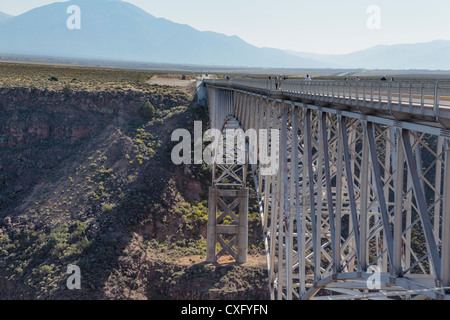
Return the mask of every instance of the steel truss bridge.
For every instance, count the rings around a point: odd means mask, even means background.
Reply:
[[[325,81],[302,81],[286,80],[277,88],[272,80],[235,79],[228,80],[205,80],[212,128],[224,131],[228,129],[278,129],[280,134],[278,172],[273,175],[261,175],[264,164],[245,164],[214,164],[213,185],[209,193],[208,260],[214,261],[223,254],[231,254],[239,262],[245,262],[247,246],[248,174],[252,176],[261,218],[267,259],[270,294],[271,299],[303,300],[340,299],[449,299],[450,277],[450,84],[441,82]],[[266,153],[273,142],[269,137],[266,144],[258,144]]]

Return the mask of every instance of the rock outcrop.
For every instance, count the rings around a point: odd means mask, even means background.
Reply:
[[[0,89],[0,147],[11,147],[31,144],[41,140],[52,138],[69,138],[74,140],[91,136],[103,126],[114,118],[127,117],[137,117],[139,108],[148,98],[145,94],[138,92],[75,92],[68,97],[61,92],[45,90],[22,88]]]

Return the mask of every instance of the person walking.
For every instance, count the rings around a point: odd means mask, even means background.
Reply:
[[[281,88],[281,76],[276,76],[275,79],[275,84],[276,90],[282,89]]]
[[[307,74],[305,80],[307,82],[313,81],[312,80],[309,74]]]

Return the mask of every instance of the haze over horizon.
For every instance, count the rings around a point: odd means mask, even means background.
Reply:
[[[416,31],[416,27],[406,30],[407,24],[395,29],[389,22],[388,16],[393,13],[388,6],[354,4],[345,6],[330,3],[330,7],[318,8],[305,4],[301,11],[308,17],[308,7],[313,16],[322,16],[316,23],[299,26],[303,22],[287,13],[280,21],[277,12],[277,5],[272,12],[262,5],[268,0],[261,0],[260,6],[249,8],[247,4],[233,7],[233,0],[224,7],[205,5],[201,11],[196,8],[195,14],[176,0],[171,0],[172,8],[167,12],[168,18],[149,13],[153,10],[161,13],[161,7],[133,4],[140,0],[71,0],[67,1],[51,1],[17,16],[0,15],[0,53],[69,58],[98,59],[129,62],[162,63],[213,66],[265,68],[320,68],[347,69],[450,70],[450,42],[439,31],[444,29],[431,23],[420,30],[426,33],[426,38],[418,31],[409,39],[406,35]],[[264,46],[255,45],[256,39],[250,40],[245,35],[249,30],[266,38]],[[310,53],[320,45],[328,47],[333,54]],[[337,54],[348,41],[355,45],[350,53]],[[293,44],[300,44],[299,49],[283,50],[283,39]],[[375,41],[375,45],[363,50],[356,49],[364,43],[361,39]],[[338,9],[355,14],[352,20],[345,20]],[[258,19],[264,16],[269,18],[270,23],[259,24]],[[220,17],[228,17],[228,23],[223,27]],[[315,46],[308,46],[305,38],[316,37],[310,42]],[[442,24],[437,14],[433,14],[434,22]],[[387,45],[381,45],[376,42],[380,36]],[[342,24],[334,20],[336,15],[343,19]],[[228,8],[240,8],[234,15]],[[21,0],[22,5],[29,4],[28,0]],[[291,0],[283,0],[286,6]],[[181,12],[178,18],[172,15]],[[217,23],[210,20],[217,17]],[[17,10],[21,7],[10,5]],[[391,37],[382,36],[387,32]],[[197,0],[198,4],[205,0]],[[355,1],[349,0],[348,5]],[[199,12],[204,16],[197,16]]]
[[[385,0],[349,0],[344,4],[330,0],[324,0],[319,3],[306,1],[280,0],[275,6],[271,0],[250,0],[245,2],[234,0],[227,1],[226,3],[197,0],[193,3],[180,0],[163,1],[143,0],[126,0],[158,18],[164,18],[177,23],[186,24],[200,31],[212,31],[231,36],[237,36],[250,44],[260,48],[267,47],[298,52],[325,54],[340,54],[351,53],[380,45],[389,45],[423,43],[439,40],[450,40],[448,32],[450,25],[446,12],[450,12],[450,4],[438,0],[422,1],[413,1],[399,0],[394,2]],[[16,16],[38,7],[52,3],[69,1],[39,0],[3,0],[0,4],[0,12]],[[379,15],[380,27],[372,30],[366,25],[373,15],[369,8],[376,5],[380,10]]]

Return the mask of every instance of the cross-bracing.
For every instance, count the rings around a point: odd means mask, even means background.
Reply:
[[[450,86],[444,83],[408,82],[385,83],[377,82],[354,83],[285,81],[279,90],[274,90],[272,81],[260,80],[233,80],[232,84],[226,81],[206,81],[211,123],[212,128],[238,127],[244,130],[275,129],[280,130],[279,169],[275,175],[263,175],[260,164],[251,166],[256,194],[258,198],[267,258],[270,295],[272,299],[445,299],[450,282],[450,151],[448,126],[450,118]],[[242,188],[246,188],[246,165],[237,171],[242,174],[238,180]],[[378,280],[375,287],[368,285],[374,276],[374,269]],[[270,149],[272,141],[268,138],[266,148]],[[225,241],[222,245],[232,247]]]

